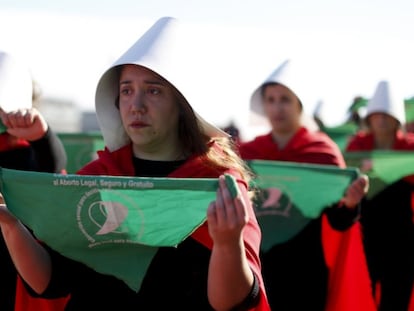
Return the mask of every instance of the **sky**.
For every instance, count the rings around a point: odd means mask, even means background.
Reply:
[[[379,80],[389,80],[406,99],[414,96],[414,42],[412,34],[414,27],[414,2],[410,0],[354,0],[342,1],[320,0],[254,0],[211,0],[207,1],[165,0],[138,1],[134,0],[107,1],[103,0],[71,0],[67,1],[45,0],[0,0],[0,48],[10,52],[26,62],[45,95],[74,101],[82,110],[93,111],[96,85],[102,73],[161,16],[173,16],[188,25],[188,29],[214,40],[211,49],[204,55],[197,55],[201,61],[208,64],[213,70],[203,73],[210,83],[194,83],[195,90],[205,93],[203,107],[199,113],[219,127],[233,121],[240,127],[245,137],[251,137],[264,129],[249,127],[249,101],[252,93],[274,69],[286,59],[299,60],[308,65],[314,77],[310,83],[323,103],[322,117],[329,126],[341,123],[354,97],[358,95],[371,97]],[[312,112],[316,102],[307,107],[308,112]]]

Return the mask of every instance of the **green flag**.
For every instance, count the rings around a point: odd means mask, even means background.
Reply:
[[[359,110],[360,108],[365,107],[366,107],[368,103],[368,99],[361,97],[357,97],[352,103],[350,107],[348,109],[349,112],[354,112]]]
[[[334,166],[275,161],[267,161],[255,160],[248,163],[256,175],[255,181],[258,191],[255,201],[255,211],[263,232],[262,245],[262,250],[266,252],[274,245],[285,242],[297,234],[308,224],[310,220],[319,217],[324,209],[337,202],[342,198],[348,185],[359,175],[359,170],[354,168],[342,169]]]
[[[19,171],[1,168],[0,189],[9,210],[33,231],[37,238],[65,256],[84,263],[101,273],[113,275],[124,281],[134,290],[138,290],[151,260],[160,246],[175,246],[187,237],[205,221],[208,204],[215,199],[218,183],[217,179],[147,178],[68,175]]]
[[[366,172],[370,180],[370,189],[367,196],[370,198],[374,196],[388,185],[406,176],[414,174],[414,151],[397,151],[391,150],[387,151],[383,150],[377,150],[369,152],[348,152],[343,155],[348,165],[351,165],[360,168],[364,160],[368,160],[372,162],[372,168]]]

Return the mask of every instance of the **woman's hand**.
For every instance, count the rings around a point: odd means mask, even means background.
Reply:
[[[373,167],[373,163],[372,159],[363,159],[361,163],[360,168],[361,172],[365,173],[371,171],[372,171]]]
[[[13,111],[7,113],[0,109],[0,117],[3,123],[6,127],[8,133],[19,138],[24,139],[30,141],[34,141],[39,139],[44,136],[48,129],[48,125],[46,121],[39,111],[33,107],[29,109],[20,109]]]
[[[247,259],[243,236],[243,231],[249,220],[248,207],[242,195],[241,190],[236,183],[232,180],[229,188],[226,182],[226,177],[223,175],[219,177],[219,186],[217,191],[216,200],[209,205],[207,213],[208,229],[213,242],[213,246],[211,253],[208,276],[208,298],[211,305],[215,310],[229,310],[244,301],[251,290],[254,282],[254,276]]]
[[[368,193],[369,187],[369,179],[367,175],[364,174],[360,176],[350,184],[346,191],[345,196],[342,198],[341,203],[347,207],[350,208],[355,208],[366,194]]]
[[[217,191],[216,200],[209,205],[207,213],[207,217],[210,236],[211,236],[215,244],[238,244],[242,238],[242,231],[248,222],[249,218],[246,205],[239,191],[235,198],[232,197],[230,190],[226,185],[225,176],[223,175],[219,177],[219,187]]]

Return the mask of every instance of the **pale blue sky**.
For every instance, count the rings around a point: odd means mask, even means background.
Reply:
[[[26,10],[39,10],[58,13],[76,14],[102,16],[143,17],[154,20],[160,16],[169,15],[191,21],[240,25],[269,26],[300,27],[307,25],[314,29],[324,27],[329,23],[331,27],[338,29],[359,29],[363,31],[381,31],[407,34],[411,31],[407,26],[413,25],[413,13],[414,5],[412,0],[353,0],[343,1],[321,0],[292,0],[288,1],[272,0],[217,0],[201,1],[179,0],[153,0],[149,1],[121,0],[106,1],[102,0],[18,0],[0,0],[0,8]]]
[[[381,0],[350,0],[346,1],[318,0],[294,0],[284,1],[272,0],[240,1],[213,0],[205,1],[165,0],[138,1],[134,0],[101,1],[69,0],[65,1],[29,0],[0,0],[0,49],[9,50],[27,60],[35,77],[41,85],[45,94],[72,98],[85,110],[93,109],[93,101],[96,84],[103,70],[161,16],[174,16],[193,26],[195,30],[215,32],[223,54],[223,64],[216,63],[229,83],[218,96],[207,97],[209,102],[231,102],[231,109],[218,115],[214,109],[206,110],[209,119],[221,125],[231,119],[243,124],[246,119],[249,97],[258,84],[286,58],[302,58],[321,65],[321,71],[315,72],[315,77],[322,73],[325,78],[320,97],[325,103],[325,108],[331,120],[339,120],[355,95],[371,96],[380,79],[389,79],[400,87],[405,97],[414,96],[414,43],[412,37],[414,26],[414,1],[408,0],[385,1]],[[233,116],[237,103],[241,107],[237,116]]]

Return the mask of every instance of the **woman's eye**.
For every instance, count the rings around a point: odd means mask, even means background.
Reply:
[[[157,95],[160,94],[160,90],[156,88],[150,88],[149,91],[149,93],[153,95]]]
[[[281,102],[284,103],[289,103],[293,101],[290,97],[284,96],[281,98]]]
[[[121,90],[120,89],[120,93],[123,95],[128,95],[130,92],[130,90],[126,88]]]

